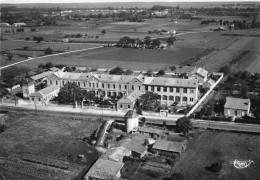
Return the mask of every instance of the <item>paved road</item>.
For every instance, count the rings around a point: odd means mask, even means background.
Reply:
[[[125,112],[119,111],[104,110],[90,109],[73,108],[63,107],[50,107],[37,107],[37,112],[40,114],[60,114],[60,115],[64,114],[73,116],[78,115],[92,117],[102,117],[105,119],[109,119],[113,118],[117,121],[124,121],[124,116]],[[229,122],[218,122],[205,120],[201,120],[191,119],[192,123],[194,127],[209,129],[226,130],[228,131],[245,132],[260,133],[260,125],[250,124],[245,124]],[[175,125],[177,120],[181,115],[177,116],[165,117],[160,117],[158,113],[154,113],[154,115],[144,115],[146,122],[156,124],[163,124],[165,121],[167,125]],[[0,104],[0,110],[5,111],[13,110],[25,112],[29,112],[34,113],[35,111],[35,107],[33,104],[24,106],[19,106],[9,105],[5,104],[5,105]]]
[[[22,61],[11,64],[1,67],[0,68],[1,71],[3,69],[9,67],[22,63],[34,60],[37,60],[42,58],[49,57],[57,56],[67,54],[78,52],[89,50],[98,49],[104,47],[103,44],[102,46],[98,46],[96,47],[83,49],[70,51],[59,53],[49,55],[33,58],[27,59]]]

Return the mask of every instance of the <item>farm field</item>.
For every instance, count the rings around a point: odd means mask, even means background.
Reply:
[[[35,115],[23,113],[23,114],[13,112],[8,114],[8,116],[1,116],[0,122],[6,124],[7,128],[4,132],[0,134],[0,150],[1,158],[14,157],[19,156],[24,154],[35,155],[37,159],[41,159],[42,162],[48,160],[50,165],[51,158],[54,164],[55,161],[69,165],[71,162],[71,167],[75,167],[76,169],[81,168],[79,172],[83,170],[82,167],[89,168],[94,161],[98,158],[98,153],[96,149],[83,142],[76,140],[79,136],[89,136],[102,124],[98,121],[93,121],[87,118],[83,119],[78,118],[74,119],[65,116],[61,117],[57,116]],[[40,178],[36,178],[34,173],[25,175],[19,171],[13,176],[10,169],[15,168],[11,165],[6,169],[1,168],[1,172],[12,180],[15,177],[19,177],[19,179],[27,179],[26,176],[34,176],[28,179],[42,179]],[[85,156],[84,160],[77,157],[80,153]],[[32,169],[33,172],[38,170]],[[46,159],[46,158],[50,158],[50,160]],[[13,163],[8,160],[9,163]]]
[[[231,179],[242,180],[246,179],[255,180],[259,179],[260,175],[259,169],[260,159],[259,153],[260,145],[260,136],[256,135],[233,133],[223,132],[206,131],[202,132],[196,137],[188,142],[186,150],[181,156],[178,162],[174,166],[171,173],[176,173],[178,172],[184,175],[185,179],[186,180],[192,179],[196,180],[207,179]],[[236,169],[230,162],[236,159],[241,161],[248,160],[252,160],[253,162],[248,168],[242,169]],[[205,167],[217,162],[222,162],[222,170],[218,173],[212,173],[206,170]]]

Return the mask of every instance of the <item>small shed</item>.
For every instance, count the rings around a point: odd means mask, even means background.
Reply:
[[[152,150],[154,150],[160,154],[167,155],[174,153],[178,153],[179,154],[185,150],[186,148],[186,143],[184,142],[181,143],[179,142],[166,141],[164,140],[158,139],[154,144],[152,148],[154,149]]]
[[[225,116],[230,117],[241,117],[247,115],[249,115],[251,102],[250,103],[250,99],[243,99],[230,97],[226,97],[226,102],[224,106],[224,112]]]

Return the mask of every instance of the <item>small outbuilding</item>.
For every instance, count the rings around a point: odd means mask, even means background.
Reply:
[[[56,85],[53,85],[49,86],[36,92],[29,95],[29,101],[32,102],[45,104],[55,97],[57,97],[60,89],[60,87]]]
[[[229,97],[227,97],[226,100],[226,102],[224,106],[224,112],[225,116],[230,117],[241,117],[247,115],[249,115],[250,109],[251,104],[250,99],[244,99]]]
[[[152,148],[152,149],[160,154],[164,155],[168,155],[173,153],[177,153],[179,154],[185,150],[186,148],[186,144],[187,143],[183,142],[182,143],[178,142],[167,141],[159,139],[157,140],[156,140]]]

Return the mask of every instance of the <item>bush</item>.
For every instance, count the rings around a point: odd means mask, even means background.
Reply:
[[[0,124],[0,133],[4,132],[7,128],[7,126],[3,124]]]
[[[12,60],[13,56],[12,54],[8,54],[7,57],[8,60]]]
[[[45,54],[52,54],[53,52],[53,50],[49,47],[45,50]]]
[[[220,171],[222,167],[222,163],[221,162],[217,162],[212,164],[210,165],[212,166],[206,166],[205,169],[211,172],[220,172]]]
[[[30,40],[30,37],[26,37],[25,40],[28,41]]]

